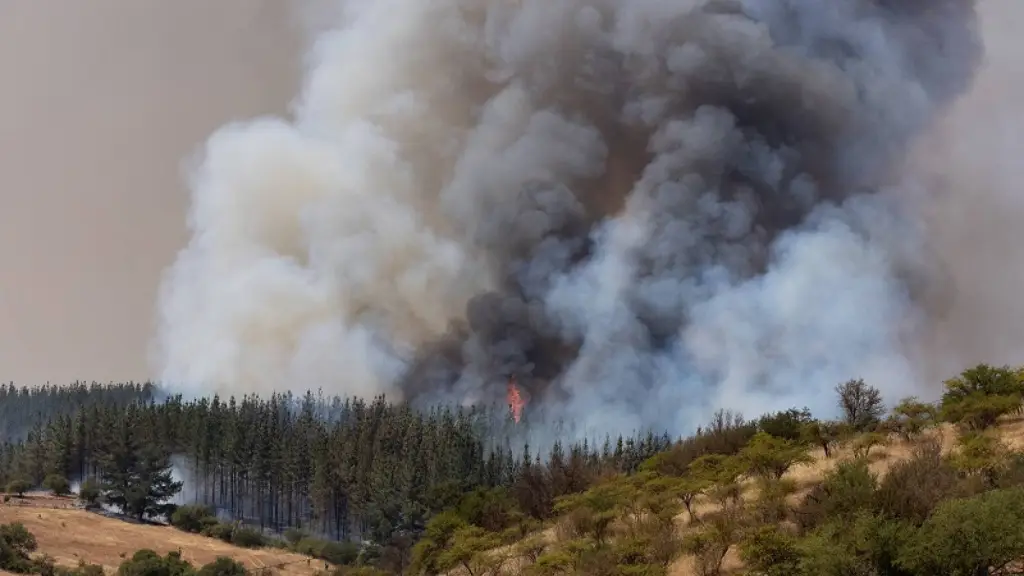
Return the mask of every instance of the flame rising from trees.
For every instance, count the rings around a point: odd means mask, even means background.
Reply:
[[[513,419],[517,424],[520,422],[523,409],[527,403],[522,399],[519,389],[517,385],[515,376],[511,376],[507,384],[507,400]]]

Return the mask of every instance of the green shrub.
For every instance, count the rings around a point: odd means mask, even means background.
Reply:
[[[26,492],[32,488],[32,484],[27,480],[20,477],[9,482],[6,488],[7,493],[15,494],[20,497],[23,497],[25,492]]]
[[[118,576],[193,576],[195,571],[191,564],[181,558],[179,552],[170,552],[164,557],[149,549],[143,549],[136,552],[131,559],[125,561],[118,567]]]
[[[222,541],[230,543],[232,541],[232,537],[234,530],[234,526],[226,523],[217,523],[205,527],[201,532],[202,535],[222,540]]]
[[[102,494],[102,490],[98,481],[93,478],[87,478],[82,483],[79,489],[79,499],[87,504],[91,506],[96,504]]]
[[[216,558],[214,562],[207,564],[200,568],[197,574],[199,576],[245,576],[248,572],[242,564],[228,557],[221,556]]]
[[[12,572],[25,573],[33,571],[34,566],[29,555],[37,549],[37,543],[35,537],[20,523],[12,523],[10,524],[0,525],[0,570],[6,570]]]
[[[803,529],[807,530],[833,519],[849,519],[856,514],[873,507],[878,483],[876,477],[870,471],[865,459],[842,461],[824,477],[822,483],[812,488],[796,511],[797,522]]]
[[[338,565],[346,565],[354,563],[360,554],[359,546],[350,542],[337,542],[311,538],[303,538],[294,547],[295,551]]]
[[[801,556],[796,538],[775,526],[765,526],[748,535],[740,544],[740,554],[746,565],[750,576],[795,576],[798,572]]]
[[[170,521],[171,525],[181,530],[192,533],[200,533],[206,528],[215,524],[218,522],[213,511],[209,507],[201,505],[185,505],[177,508],[171,516]]]
[[[237,546],[245,548],[258,548],[264,546],[265,539],[262,533],[254,529],[239,526],[233,529],[230,539],[231,543]]]
[[[55,495],[60,496],[64,496],[70,493],[70,485],[68,480],[64,476],[57,474],[50,474],[44,479],[43,486],[49,490]]]
[[[294,546],[304,539],[310,536],[304,531],[300,529],[296,528],[288,528],[284,533],[284,538],[290,545]]]
[[[939,505],[900,554],[899,565],[915,574],[940,574],[948,576],[971,576],[990,573],[991,568],[1006,568],[1024,556],[1024,532],[1020,528],[1024,521],[1024,490],[1015,488],[1007,490],[996,490],[972,498],[946,501]]]

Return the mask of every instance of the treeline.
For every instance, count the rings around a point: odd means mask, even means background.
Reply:
[[[184,483],[179,501],[210,506],[223,520],[238,520],[279,533],[293,527],[337,540],[369,540],[382,545],[414,539],[430,516],[477,488],[505,487],[516,492],[522,509],[539,518],[549,514],[556,496],[585,488],[585,480],[603,473],[635,470],[639,463],[671,444],[669,437],[650,434],[593,444],[557,445],[543,456],[526,445],[513,445],[517,429],[501,410],[441,408],[423,412],[379,398],[372,401],[291,395],[186,401],[176,396],[157,403],[143,390],[128,387],[140,394],[134,402],[83,402],[76,411],[58,387],[39,392],[53,403],[52,418],[32,422],[24,441],[0,444],[0,483],[38,486],[57,475],[75,481],[97,478],[104,485],[121,485],[117,491],[106,490],[108,497],[133,492],[127,478],[156,478],[169,460]],[[139,515],[153,508],[155,502],[142,502],[126,511]],[[47,406],[29,393],[17,392],[21,401]],[[80,397],[80,387],[65,391],[70,398]]]
[[[95,406],[122,406],[137,402],[149,402],[158,396],[158,389],[150,383],[90,384],[78,382],[69,385],[33,387],[17,387],[12,383],[0,385],[0,442],[22,441],[31,429],[60,415],[71,415],[84,408]]]

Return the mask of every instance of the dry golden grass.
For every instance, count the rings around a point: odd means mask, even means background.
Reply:
[[[0,523],[21,522],[34,534],[39,545],[37,553],[51,555],[59,565],[74,567],[82,560],[88,563],[102,565],[108,573],[114,572],[120,563],[139,549],[148,548],[162,554],[181,549],[183,558],[197,567],[213,561],[219,556],[229,556],[252,570],[271,568],[275,573],[287,576],[310,576],[318,569],[324,567],[322,562],[302,555],[274,549],[249,550],[230,545],[219,540],[183,532],[170,527],[136,524],[77,509],[15,506],[0,504]]]

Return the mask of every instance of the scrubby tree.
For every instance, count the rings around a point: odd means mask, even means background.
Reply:
[[[78,498],[88,506],[93,506],[97,504],[102,494],[102,488],[100,483],[94,478],[88,478],[82,482],[79,488]]]
[[[880,390],[865,383],[863,379],[853,379],[839,385],[835,389],[838,396],[838,404],[843,413],[845,422],[854,430],[860,432],[868,431],[878,424],[885,413],[885,409]]]
[[[812,420],[804,425],[802,433],[804,441],[815,446],[820,447],[823,451],[825,458],[830,458],[832,455],[832,449],[839,441],[842,436],[843,427],[839,422]]]
[[[242,564],[228,557],[222,556],[216,558],[214,562],[209,563],[201,567],[197,572],[197,576],[245,576],[248,572]]]
[[[801,555],[798,538],[775,525],[768,525],[759,528],[749,533],[740,544],[740,554],[747,568],[747,573],[751,576],[798,576],[800,572]]]
[[[997,490],[966,499],[954,499],[941,503],[899,555],[898,564],[916,575],[971,576],[1021,573],[1014,565],[1024,558],[1024,506],[1024,487],[1007,490]]]
[[[175,551],[169,552],[166,556],[162,557],[149,548],[136,551],[131,558],[122,562],[117,571],[118,576],[194,576],[195,571],[192,565],[181,558],[180,552]]]
[[[945,420],[960,424],[970,430],[984,430],[994,425],[1001,416],[1020,410],[1022,400],[1022,386],[1017,372],[1007,367],[996,368],[982,364],[964,371],[957,377],[946,381],[941,404],[942,414]]]
[[[64,496],[70,493],[70,485],[68,481],[64,476],[57,474],[50,474],[44,479],[43,486],[52,492],[55,496]]]
[[[809,409],[805,407],[801,409],[791,409],[764,416],[757,421],[757,426],[760,431],[772,436],[793,442],[807,441],[806,429],[814,420]]]
[[[26,573],[32,571],[33,567],[30,556],[37,548],[36,538],[20,522],[11,524],[0,525],[0,570],[4,570],[19,573]]]
[[[32,484],[28,480],[21,478],[16,478],[8,483],[6,487],[6,491],[19,497],[24,497],[24,494],[32,488]]]
[[[738,458],[747,474],[754,476],[778,480],[793,466],[802,463],[806,463],[812,460],[805,447],[797,442],[770,435],[764,432],[758,432],[739,453]]]
[[[911,441],[936,422],[938,413],[937,406],[919,401],[915,396],[902,399],[893,409],[892,420],[892,429],[906,441]]]

